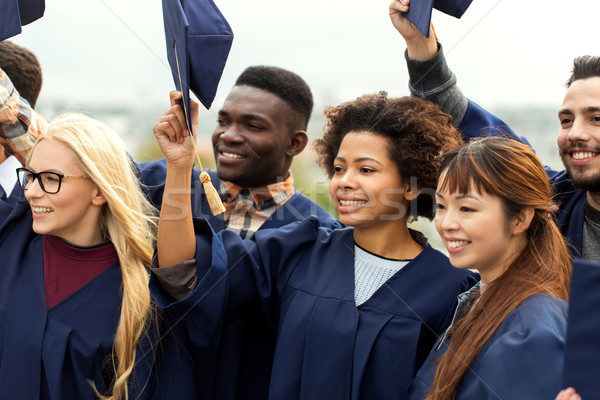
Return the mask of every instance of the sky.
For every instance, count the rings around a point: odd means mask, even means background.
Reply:
[[[240,72],[249,65],[275,65],[295,71],[308,82],[314,92],[316,109],[350,100],[363,94],[385,90],[396,96],[408,95],[406,66],[403,57],[404,41],[389,22],[388,0],[214,0],[234,30],[234,41],[211,112],[215,113]],[[467,95],[486,107],[507,106],[544,106],[559,107],[564,93],[564,85],[574,57],[583,54],[599,54],[600,2],[593,0],[475,0],[460,21],[434,10],[433,21],[451,67],[458,77],[460,86]],[[52,0],[46,2],[46,11],[43,18],[23,28],[23,33],[11,39],[35,52],[42,64],[44,81],[40,102],[60,101],[76,104],[123,104],[141,108],[157,104],[168,104],[168,92],[174,88],[167,62],[160,0]]]

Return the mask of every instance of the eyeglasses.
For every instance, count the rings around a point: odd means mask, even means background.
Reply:
[[[55,172],[45,171],[36,173],[26,168],[17,168],[16,170],[18,177],[18,181],[23,190],[27,190],[37,178],[40,187],[45,193],[54,194],[59,192],[63,178],[78,178],[89,179],[89,176],[66,175]]]

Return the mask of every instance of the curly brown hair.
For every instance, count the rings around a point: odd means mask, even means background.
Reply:
[[[327,107],[324,112],[326,121],[323,137],[315,141],[314,147],[318,154],[318,162],[330,179],[334,173],[333,163],[343,139],[348,132],[365,131],[387,138],[389,143],[389,157],[396,162],[400,175],[405,179],[410,179],[420,189],[432,189],[433,191],[424,191],[410,206],[409,219],[413,220],[420,216],[432,219],[434,215],[434,190],[437,184],[440,155],[459,146],[462,142],[461,134],[451,125],[452,117],[444,113],[434,104],[428,101],[413,97],[388,98],[386,91],[376,94],[365,95],[354,100],[335,107]]]

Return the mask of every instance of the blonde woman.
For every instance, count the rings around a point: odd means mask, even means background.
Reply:
[[[139,398],[155,394],[156,360],[146,329],[153,326],[153,309],[148,288],[148,266],[151,262],[155,232],[154,210],[144,196],[122,142],[116,133],[102,123],[80,114],[66,114],[55,119],[29,153],[22,168],[17,170],[24,197],[14,208],[0,201],[0,255],[2,271],[0,275],[0,399],[91,399],[97,396],[107,399]]]

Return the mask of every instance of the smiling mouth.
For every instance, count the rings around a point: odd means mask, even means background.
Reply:
[[[455,240],[451,241],[447,241],[447,247],[451,249],[457,248],[469,244],[469,241],[464,240],[456,241],[458,240]]]
[[[224,157],[234,159],[241,159],[245,158],[245,156],[238,154],[229,152],[221,151],[220,150],[220,154]]]
[[[34,207],[32,206],[31,208],[34,213],[39,214],[46,214],[50,213],[54,211],[52,208],[46,207]]]
[[[592,158],[597,156],[599,154],[595,152],[585,151],[575,151],[570,153],[570,156],[575,160],[583,160]]]
[[[359,206],[363,205],[367,203],[367,201],[348,200],[339,200],[339,204],[342,206],[347,207],[355,206]]]

